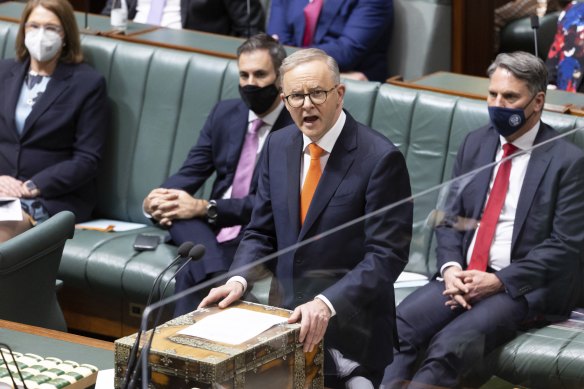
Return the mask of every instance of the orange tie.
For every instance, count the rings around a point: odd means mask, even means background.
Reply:
[[[301,192],[301,223],[303,224],[315,191],[322,173],[320,162],[320,157],[324,154],[325,150],[313,143],[308,145],[311,158],[310,164]]]

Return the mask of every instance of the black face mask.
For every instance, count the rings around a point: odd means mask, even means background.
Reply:
[[[243,87],[239,86],[239,92],[244,103],[254,112],[259,115],[265,113],[273,104],[279,93],[278,89],[276,88],[275,84],[271,84],[264,87],[260,87],[253,85],[247,85]]]

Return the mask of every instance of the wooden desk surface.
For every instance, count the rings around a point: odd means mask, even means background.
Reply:
[[[482,77],[446,72],[437,72],[408,82],[395,79],[390,79],[388,83],[410,88],[426,90],[470,98],[486,100],[488,93],[488,89],[489,81],[487,77]],[[578,93],[573,93],[560,90],[547,90],[545,110],[568,113],[578,116],[584,116],[584,94]]]
[[[87,363],[95,365],[101,370],[106,369],[110,369],[114,367],[114,343],[43,328],[2,320],[0,320],[0,342],[8,344],[14,351],[25,353],[33,353],[45,357],[53,356],[62,359],[66,359],[73,360],[80,363]]]

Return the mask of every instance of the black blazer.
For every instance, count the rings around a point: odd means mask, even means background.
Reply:
[[[219,34],[239,36],[243,37],[248,36],[248,24],[250,36],[264,31],[265,19],[263,8],[259,0],[250,0],[250,17],[247,16],[247,1],[243,0],[181,0],[181,19],[183,28],[196,30]],[[135,17],[137,4],[139,0],[127,0],[128,8],[128,17],[131,21]],[[112,0],[108,0],[102,14],[109,15],[111,11]]]
[[[277,278],[283,300],[270,302],[290,309],[313,299],[317,294],[323,294],[335,308],[337,314],[330,320],[325,337],[325,346],[337,349],[347,357],[372,370],[381,371],[393,358],[393,342],[395,338],[395,302],[393,284],[407,263],[412,229],[412,202],[406,202],[329,235],[322,235],[337,227],[410,197],[409,177],[404,158],[399,149],[379,133],[357,122],[347,113],[347,120],[333,148],[316,190],[304,223],[300,226],[300,178],[303,140],[301,131],[294,125],[269,135],[264,148],[257,193],[251,221],[245,231],[231,268],[235,270],[277,251],[290,248],[301,241],[317,237],[313,242],[291,250],[287,250],[266,264]],[[253,273],[240,273],[252,282]]]
[[[497,273],[509,295],[513,297],[526,296],[531,316],[544,315],[567,315],[575,305],[581,279],[580,264],[584,247],[584,152],[563,138],[543,145],[532,151],[518,202],[512,237],[511,264]],[[467,252],[475,229],[458,230],[449,223],[458,216],[479,221],[486,200],[492,169],[483,169],[480,173],[465,181],[465,185],[455,185],[447,211],[452,217],[446,218],[447,222],[436,229],[438,270],[447,262],[456,261],[465,269]],[[499,135],[493,127],[487,126],[470,133],[460,147],[453,172],[454,178],[493,162],[499,144]],[[534,144],[541,143],[559,134],[550,127],[542,122]]]
[[[104,78],[87,64],[58,64],[44,94],[40,97],[27,119],[21,135],[17,133],[15,122],[15,111],[24,78],[29,68],[29,60],[22,63],[12,59],[0,61],[0,87],[2,91],[0,98],[0,175],[7,175],[23,180],[32,179],[41,192],[42,200],[51,215],[63,210],[69,210],[75,213],[78,222],[89,219],[96,202],[95,180],[105,141],[108,116],[106,87]]]
[[[161,186],[165,188],[181,189],[194,194],[214,172],[216,175],[211,194],[211,198],[216,200],[218,213],[216,224],[219,227],[238,225],[246,225],[250,219],[257,186],[258,163],[253,175],[249,195],[240,199],[220,199],[226,190],[232,185],[247,129],[249,109],[241,100],[237,99],[221,101],[215,106],[209,115],[197,142],[190,151],[183,165],[178,172],[170,177]],[[292,119],[284,107],[270,132],[276,131],[292,123]]]

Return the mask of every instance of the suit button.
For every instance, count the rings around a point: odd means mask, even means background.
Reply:
[[[302,264],[303,260],[298,258],[294,260],[295,264]]]
[[[303,298],[303,294],[299,293],[298,295],[297,293],[296,299],[298,300],[302,300]]]

